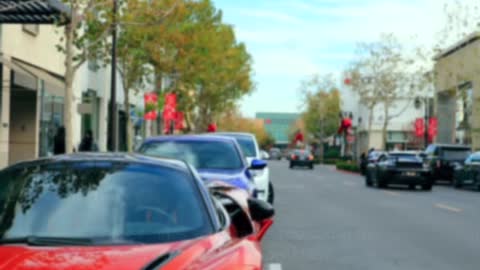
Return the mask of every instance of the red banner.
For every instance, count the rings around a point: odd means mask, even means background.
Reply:
[[[342,120],[341,125],[338,131],[338,134],[341,134],[347,132],[352,126],[352,119],[351,119],[347,117]]]
[[[170,121],[174,121],[176,116],[175,114],[176,110],[176,106],[177,100],[176,94],[172,93],[165,95],[165,103],[164,107],[163,116],[164,123],[168,126],[168,123],[169,125]]]
[[[207,129],[207,132],[212,133],[216,132],[217,131],[217,127],[215,123],[211,123],[211,125],[210,123]]]
[[[424,136],[425,132],[425,127],[424,122],[425,122],[423,118],[417,118],[414,125],[415,127],[415,135],[416,137],[420,137]]]
[[[145,120],[152,121],[156,119],[157,117],[157,112],[158,96],[157,94],[152,92],[153,93],[146,93],[144,96],[145,111],[144,118]]]
[[[303,142],[304,140],[304,135],[300,132],[296,134],[294,141],[294,143]]]
[[[438,119],[435,117],[433,117],[429,119],[429,125],[428,130],[429,140],[432,141],[433,141],[438,134]]]
[[[178,130],[183,130],[185,128],[184,119],[184,113],[182,112],[176,112],[175,123],[175,129]]]

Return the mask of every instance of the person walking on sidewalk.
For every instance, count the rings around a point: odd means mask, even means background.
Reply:
[[[56,134],[54,138],[54,147],[53,151],[54,155],[59,155],[64,154],[66,153],[65,140],[65,127],[61,126],[62,127],[59,127]]]
[[[93,133],[91,130],[87,130],[80,144],[79,149],[80,152],[94,152],[98,150],[98,148],[93,138]]]

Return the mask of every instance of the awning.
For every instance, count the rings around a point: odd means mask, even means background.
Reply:
[[[0,24],[53,24],[62,20],[68,20],[70,16],[70,9],[59,0],[0,0]]]
[[[45,82],[45,90],[51,94],[57,96],[63,97],[65,90],[65,82],[61,79],[53,75],[46,71],[41,69],[21,62],[15,59],[9,60],[2,56],[0,56],[0,61],[3,65],[7,66],[16,72],[27,75],[27,76],[36,78]]]

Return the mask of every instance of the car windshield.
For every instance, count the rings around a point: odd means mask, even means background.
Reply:
[[[120,243],[163,243],[195,238],[212,232],[212,226],[204,209],[202,201],[191,175],[179,170],[140,164],[110,163],[83,163],[83,162],[28,166],[0,172],[0,241],[26,237],[37,237],[83,239],[90,239],[94,243],[105,245]]]
[[[460,160],[462,161],[466,159],[470,154],[471,153],[470,150],[462,149],[444,148],[441,153],[441,158],[448,160]]]
[[[231,137],[236,139],[236,140],[240,146],[244,156],[247,157],[252,157],[254,158],[258,156],[258,155],[254,140],[251,137],[243,135],[229,134],[220,134],[223,136]]]
[[[156,142],[148,143],[141,147],[140,153],[151,156],[160,157],[164,157],[183,160],[190,164],[198,170],[207,169],[230,170],[238,170],[244,167],[240,154],[233,143],[216,141],[168,141],[164,142]]]
[[[391,160],[395,160],[398,161],[402,160],[407,161],[420,161],[422,160],[421,157],[415,154],[407,153],[395,153],[393,154],[389,154],[388,158]]]

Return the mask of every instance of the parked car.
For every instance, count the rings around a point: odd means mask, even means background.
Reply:
[[[453,185],[457,188],[461,188],[465,186],[469,186],[474,188],[480,191],[480,151],[472,154],[466,159],[464,163],[456,163],[454,167],[454,174]]]
[[[211,135],[218,136],[224,136],[228,137],[233,138],[237,141],[241,148],[243,153],[246,158],[248,163],[251,163],[254,159],[260,160],[262,159],[261,152],[257,141],[255,135],[248,133],[220,132]],[[266,201],[273,205],[274,201],[274,187],[271,181],[270,176],[270,171],[267,165],[262,169],[252,170],[254,181],[258,194],[258,198],[262,200]]]
[[[212,197],[191,166],[176,160],[155,159],[123,154],[77,154],[17,164],[0,172],[0,263],[3,269],[95,269],[99,270],[116,269],[122,270],[139,269],[189,269],[193,266],[197,269],[262,269],[261,240],[272,223],[273,208],[258,200],[247,197],[246,193],[238,189],[216,190]]]
[[[314,157],[310,151],[308,150],[294,150],[290,158],[290,163],[289,168],[292,169],[296,167],[307,167],[312,170],[314,169]]]
[[[471,153],[471,146],[458,145],[436,144],[432,144],[426,149],[425,154],[425,161],[428,165],[431,171],[431,175],[430,176],[432,181],[436,181],[441,180],[452,182],[454,173],[455,164],[463,164],[464,162]]]
[[[270,159],[273,160],[280,160],[282,159],[282,155],[283,155],[281,150],[278,148],[271,148],[269,152],[270,156]]]
[[[391,184],[402,185],[407,185],[410,189],[414,189],[417,185],[421,186],[423,190],[431,190],[433,184],[429,177],[429,168],[424,163],[419,153],[413,152],[393,152],[389,153],[381,154],[378,161],[372,162],[368,164],[365,179],[366,186],[371,186],[375,185],[380,188],[384,188]]]
[[[264,150],[260,150],[260,155],[262,160],[270,160],[270,156],[268,152]]]
[[[228,137],[214,136],[189,135],[187,136],[169,136],[153,137],[146,140],[139,150],[139,153],[150,156],[171,158],[183,160],[195,167],[203,180],[207,183],[211,181],[220,180],[245,190],[252,195],[257,196],[253,179],[252,171],[262,170],[266,167],[266,162],[262,160],[252,159],[248,165],[236,140]]]

